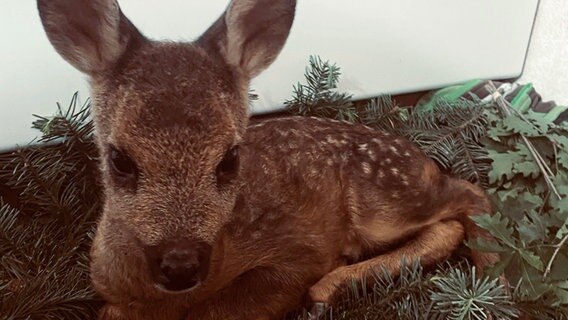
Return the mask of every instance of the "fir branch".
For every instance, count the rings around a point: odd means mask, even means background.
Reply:
[[[490,314],[498,319],[512,319],[518,316],[519,312],[513,305],[505,291],[504,287],[498,283],[498,279],[491,280],[487,278],[479,279],[476,276],[475,266],[471,271],[465,272],[459,269],[451,269],[445,277],[436,278],[433,282],[439,291],[432,293],[433,308],[443,314],[445,318],[453,320],[474,319],[488,319]]]
[[[475,268],[470,267],[467,262],[456,262],[452,264],[439,265],[434,272],[426,272],[417,261],[408,264],[403,261],[399,277],[393,277],[384,269],[374,270],[372,278],[367,281],[354,281],[351,285],[342,302],[338,307],[325,310],[318,319],[324,320],[371,319],[406,319],[410,320],[425,319],[489,319],[490,315],[500,319],[512,319],[520,313],[496,279],[480,278],[475,277]],[[310,319],[308,312],[304,311],[290,317],[289,319]]]
[[[479,183],[483,186],[487,186],[488,182],[487,177],[490,167],[490,161],[486,151],[481,147],[479,140],[486,135],[487,120],[483,106],[473,104],[465,100],[461,100],[457,103],[437,102],[431,112],[423,112],[419,110],[412,112],[409,119],[405,125],[402,133],[407,136],[443,168],[449,170],[453,175],[470,181]]]
[[[350,101],[351,95],[340,93],[335,90],[340,76],[340,68],[328,61],[322,61],[318,56],[310,56],[309,61],[309,67],[306,68],[305,76],[307,84],[302,84],[298,83],[294,88],[293,98],[284,103],[288,111],[292,113],[306,116],[308,115],[332,118],[340,120],[356,121],[357,115]]]
[[[63,111],[59,105],[58,112],[52,117],[39,117],[33,126],[42,131],[41,142],[48,146],[34,146],[0,157],[0,176],[12,187],[19,191],[24,207],[21,212],[7,206],[0,207],[0,314],[8,319],[84,319],[93,318],[100,303],[90,286],[88,271],[88,252],[95,223],[102,204],[96,161],[97,152],[92,136],[93,128],[89,115],[89,103],[77,108],[76,94],[67,109]]]
[[[394,134],[399,134],[401,135],[405,133],[403,129],[406,125],[410,112],[408,107],[400,107],[391,97],[387,95],[369,101],[362,112],[360,118],[365,125],[380,130]]]

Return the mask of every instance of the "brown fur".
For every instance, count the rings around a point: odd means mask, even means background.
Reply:
[[[443,176],[433,162],[407,140],[358,125],[322,119],[294,117],[268,120],[248,127],[248,84],[251,77],[259,73],[273,61],[284,44],[293,20],[295,0],[234,0],[225,14],[196,42],[188,44],[151,41],[142,36],[121,12],[114,0],[39,0],[38,5],[45,28],[54,46],[70,63],[90,76],[97,134],[106,199],[91,253],[91,269],[94,288],[109,302],[101,311],[100,319],[277,319],[300,304],[306,297],[314,302],[332,302],[333,295],[345,281],[366,276],[371,268],[383,266],[396,274],[402,257],[421,258],[425,265],[445,259],[463,239],[462,222],[468,235],[480,233],[466,216],[491,211],[482,191],[470,184]],[[204,243],[212,248],[207,276],[199,286],[189,292],[177,294],[160,290],[154,284],[147,248],[160,248],[165,243],[194,243]],[[109,166],[111,146],[124,152],[134,161],[139,173],[134,183],[121,184]],[[227,150],[238,143],[240,147],[240,164],[237,178],[222,186],[216,184],[215,170]],[[481,267],[494,262],[495,256],[475,254],[475,261]]]

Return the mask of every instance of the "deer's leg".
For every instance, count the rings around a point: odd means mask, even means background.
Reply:
[[[383,267],[395,277],[399,274],[403,257],[408,261],[419,258],[422,265],[429,265],[440,261],[449,256],[462,242],[464,238],[464,229],[462,224],[454,219],[447,221],[441,221],[428,226],[419,231],[417,235],[406,243],[401,247],[382,255],[351,265],[340,267],[326,275],[309,290],[309,295],[312,301],[316,303],[331,303],[336,294],[344,287],[345,283],[354,279],[358,280],[371,275],[372,269],[379,270]]]
[[[299,307],[302,303],[310,283],[317,281],[316,277],[310,277],[301,270],[295,271],[264,268],[250,271],[241,276],[228,287],[224,289],[214,297],[189,310],[186,320],[264,320],[281,319],[282,315]]]

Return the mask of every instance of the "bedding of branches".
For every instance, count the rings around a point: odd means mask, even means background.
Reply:
[[[295,85],[292,98],[285,103],[289,113],[333,118],[361,123],[410,138],[438,163],[445,172],[478,183],[486,189],[497,212],[494,216],[481,216],[475,222],[496,237],[494,242],[474,241],[466,245],[482,250],[498,252],[503,260],[482,278],[476,277],[466,258],[456,258],[431,270],[423,270],[417,262],[406,262],[400,277],[393,278],[382,270],[375,270],[372,283],[351,283],[342,305],[327,311],[322,318],[333,319],[487,319],[489,314],[500,319],[510,319],[522,315],[538,319],[568,319],[568,156],[568,127],[545,121],[536,114],[517,114],[496,93],[494,101],[485,104],[478,100],[453,102],[439,101],[433,111],[399,106],[387,96],[353,104],[350,96],[336,90],[340,68],[313,56],[306,71],[306,83]],[[42,132],[42,143],[0,156],[0,179],[18,192],[22,206],[10,205],[0,199],[0,319],[93,319],[101,302],[89,286],[88,267],[88,251],[102,199],[97,170],[97,153],[93,138],[93,125],[89,116],[89,103],[80,106],[75,95],[68,108],[59,108],[54,116],[37,118],[32,126]],[[513,287],[506,290],[492,277],[504,271]],[[287,317],[302,320],[308,317],[306,310]]]

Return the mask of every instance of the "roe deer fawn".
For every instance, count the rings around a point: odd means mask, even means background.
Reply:
[[[442,175],[434,162],[407,140],[356,124],[305,117],[279,118],[248,126],[248,82],[273,62],[285,43],[294,19],[296,0],[233,0],[223,15],[193,43],[161,42],[148,39],[124,16],[115,0],[37,0],[42,23],[53,46],[70,64],[90,77],[97,139],[106,201],[91,251],[91,275],[94,288],[108,302],[100,313],[100,319],[276,319],[305,302],[329,303],[345,281],[368,276],[371,269],[382,265],[396,275],[403,257],[419,258],[425,266],[444,260],[468,236],[486,236],[467,217],[492,210],[483,192],[474,185]],[[480,269],[496,261],[497,256],[474,252],[473,260]]]

